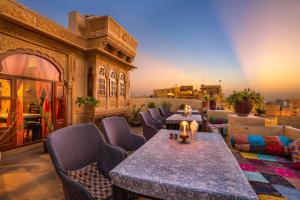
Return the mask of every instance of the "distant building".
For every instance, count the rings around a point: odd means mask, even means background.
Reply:
[[[205,94],[207,94],[212,98],[214,97],[220,99],[218,100],[222,100],[223,98],[223,94],[221,85],[206,85],[202,84],[200,88],[200,94],[202,98]]]
[[[266,111],[266,114],[272,116],[291,116],[300,115],[299,108],[300,110],[300,99],[289,99],[285,100],[279,99],[275,101],[275,103],[270,102],[266,103],[264,107]]]
[[[194,91],[193,86],[188,85],[186,86],[177,86],[169,88],[159,89],[157,89],[153,90],[153,97],[162,98],[196,98],[198,97],[198,93],[197,90],[195,90]],[[196,92],[197,95],[195,97],[194,93]]]

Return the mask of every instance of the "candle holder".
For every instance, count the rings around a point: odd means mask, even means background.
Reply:
[[[180,143],[187,144],[190,142],[190,134],[189,136],[190,127],[187,121],[182,121],[180,124],[180,128],[179,141]]]

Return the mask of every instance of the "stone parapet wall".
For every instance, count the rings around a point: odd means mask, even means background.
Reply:
[[[178,110],[181,104],[186,104],[191,105],[192,109],[196,109],[200,111],[202,110],[202,100],[196,99],[192,99],[166,98],[131,98],[129,102],[129,111],[132,112],[133,106],[133,105],[137,105],[135,106],[139,107],[143,104],[145,104],[143,110],[146,110],[147,108],[148,103],[151,102],[155,103],[157,107],[161,105],[162,102],[169,102],[171,105],[171,111],[176,112],[174,111]]]

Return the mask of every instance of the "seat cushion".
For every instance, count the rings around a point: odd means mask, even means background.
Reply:
[[[112,196],[112,185],[111,181],[102,174],[99,170],[97,163],[96,162],[77,170],[73,171],[68,171],[68,176],[72,178],[77,182],[81,184],[91,195],[94,199],[101,200],[107,199]]]
[[[300,138],[298,138],[298,139],[291,143],[289,147],[289,149],[291,153],[292,161],[292,165],[295,169],[300,170]]]
[[[288,150],[289,145],[292,141],[288,138],[284,136],[263,136],[259,135],[243,134],[235,134],[231,139],[231,145],[236,149],[242,151],[256,153],[260,153],[272,155],[284,156],[288,156],[289,154],[289,148]]]
[[[213,124],[227,124],[228,123],[228,119],[219,117],[210,117],[209,120],[210,123]]]

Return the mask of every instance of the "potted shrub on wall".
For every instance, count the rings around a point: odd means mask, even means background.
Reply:
[[[266,111],[263,106],[259,106],[255,109],[256,111],[256,116],[262,117],[266,117],[265,116]]]
[[[209,102],[210,98],[208,94],[206,92],[203,97],[202,106],[203,109],[208,109],[209,106]]]
[[[254,107],[260,106],[262,105],[264,101],[264,97],[259,93],[248,88],[241,91],[233,91],[233,95],[232,93],[227,99],[228,102],[230,106],[233,106],[236,113],[240,116],[248,116]]]

